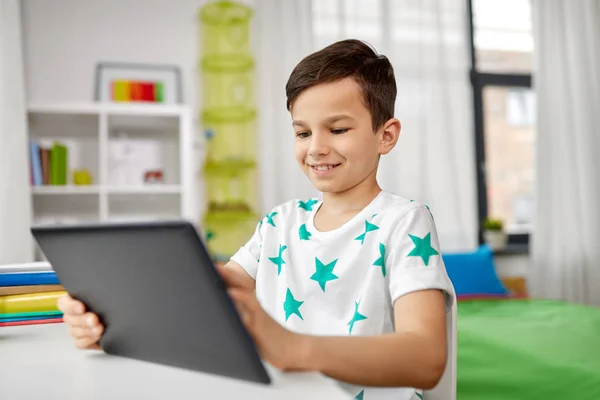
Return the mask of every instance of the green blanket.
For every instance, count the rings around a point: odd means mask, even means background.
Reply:
[[[461,400],[600,400],[600,308],[589,307],[555,301],[533,300],[478,300],[458,302],[458,366],[457,397]]]

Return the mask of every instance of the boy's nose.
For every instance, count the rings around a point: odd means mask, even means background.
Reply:
[[[321,134],[317,133],[313,133],[310,139],[310,144],[309,148],[308,153],[312,157],[325,155],[329,153],[330,149],[326,135]]]

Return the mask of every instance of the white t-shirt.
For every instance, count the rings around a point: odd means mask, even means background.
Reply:
[[[232,258],[256,280],[256,295],[264,310],[286,328],[299,333],[315,335],[376,335],[394,332],[394,301],[403,294],[424,289],[442,289],[446,294],[446,304],[448,313],[455,294],[442,260],[434,220],[428,207],[394,194],[382,191],[370,204],[340,228],[325,232],[318,231],[314,225],[314,215],[323,202],[316,199],[290,201],[276,207],[259,222],[253,236]],[[416,398],[414,388],[364,388],[343,383],[342,386],[359,399],[392,399],[396,400]]]

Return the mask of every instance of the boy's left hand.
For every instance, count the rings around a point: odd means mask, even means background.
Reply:
[[[244,284],[235,272],[226,268],[218,267],[217,269],[227,285],[228,291],[246,328],[252,336],[263,359],[275,367],[285,371],[291,371],[304,370],[308,343],[308,337],[293,332],[282,326],[263,310],[257,299],[254,288]]]

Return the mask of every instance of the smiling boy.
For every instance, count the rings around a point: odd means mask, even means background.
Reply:
[[[253,235],[220,271],[245,325],[254,339],[262,357],[276,367],[286,370],[318,371],[339,381],[352,397],[363,399],[417,399],[421,390],[433,388],[441,378],[446,362],[446,315],[454,301],[454,292],[443,263],[434,221],[428,208],[404,197],[381,190],[376,178],[380,156],[389,153],[397,143],[401,127],[394,115],[396,85],[393,69],[388,60],[360,41],[347,40],[336,43],[308,56],[296,66],[286,85],[287,107],[291,114],[295,137],[294,154],[299,166],[323,196],[322,200],[312,199],[293,200],[275,207],[259,222]],[[66,295],[58,304],[79,348],[95,348],[103,329],[96,316],[85,312],[84,305]]]

